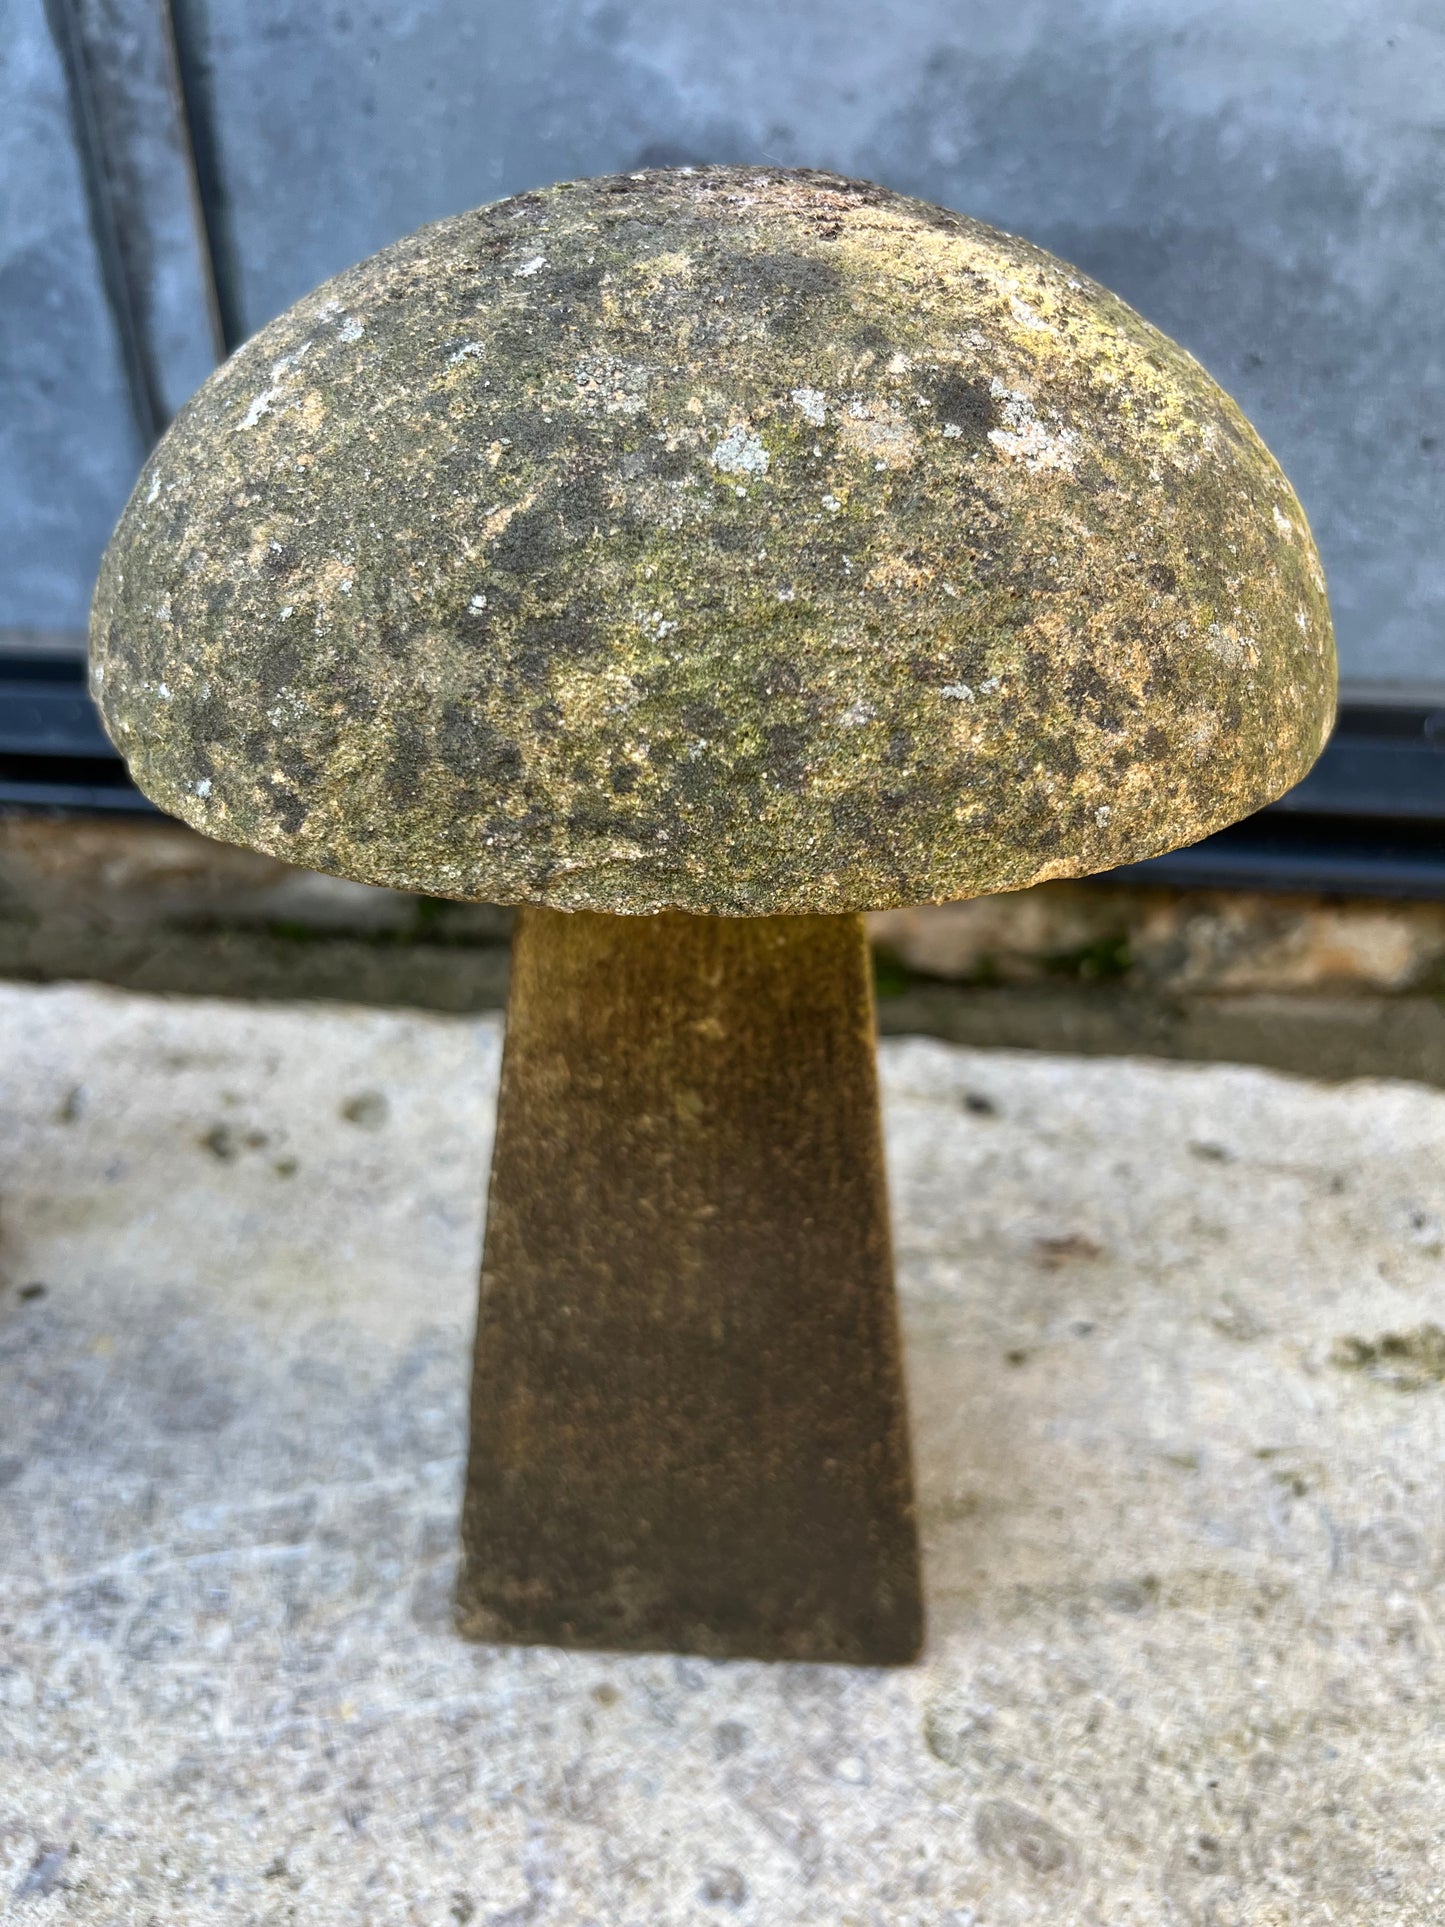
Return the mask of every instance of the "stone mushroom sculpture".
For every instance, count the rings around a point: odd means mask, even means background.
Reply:
[[[431,225],[330,281],[252,338],[194,396],[148,462],[105,557],[93,607],[93,688],[113,737],[148,796],[206,834],[357,879],[446,897],[520,903],[482,1282],[458,1624],[481,1638],[863,1662],[906,1662],[921,1642],[921,1592],[879,1132],[863,910],[1003,891],[1147,857],[1201,837],[1282,794],[1313,762],[1333,718],[1334,660],[1323,578],[1300,504],[1247,421],[1191,358],[1094,282],[1026,242],[872,185],[817,172],[717,166],[568,182]]]

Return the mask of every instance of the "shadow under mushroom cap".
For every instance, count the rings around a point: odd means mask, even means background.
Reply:
[[[111,733],[148,796],[202,831],[322,870],[453,897],[620,911],[827,912],[956,898],[1104,868],[1198,839],[1285,791],[1316,757],[1333,714],[1335,662],[1323,578],[1303,513],[1280,470],[1235,406],[1190,357],[1090,279],[1022,240],[867,184],[809,171],[709,167],[566,183],[437,223],[332,279],[245,344],[187,404],[147,464],[103,562],[92,617],[93,686]]]

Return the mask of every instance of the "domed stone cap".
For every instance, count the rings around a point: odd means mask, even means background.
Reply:
[[[445,896],[619,911],[824,912],[957,898],[1105,868],[1193,841],[1283,793],[1315,759],[1332,717],[1335,669],[1323,578],[1299,502],[1246,420],[1189,356],[1085,276],[1021,240],[880,188],[815,172],[711,167],[570,182],[437,223],[331,280],[240,348],[185,407],[147,464],[104,560],[93,610],[93,685],[110,730],[146,794],[202,831],[322,870]]]

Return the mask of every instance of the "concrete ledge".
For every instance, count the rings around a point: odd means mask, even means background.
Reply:
[[[1224,893],[1142,890],[1089,882],[1053,884],[1007,896],[871,918],[879,964],[880,1028],[889,1034],[920,1032],[967,1044],[1248,1063],[1330,1077],[1401,1076],[1445,1084],[1445,905],[1360,903]],[[211,842],[175,824],[0,818],[0,979],[34,982],[88,980],[144,992],[282,1000],[318,999],[455,1012],[500,1008],[505,999],[510,912],[495,907],[436,902],[296,870],[268,858]]]
[[[1199,1063],[1240,1063],[1325,1079],[1396,1077],[1445,1086],[1445,1006],[1436,998],[1264,993],[1191,997],[1161,995],[1119,987],[1087,989],[1068,987],[971,989],[945,983],[913,981],[879,998],[879,1026],[884,1035],[922,1034],[969,1046],[1056,1051],[1085,1056],[1140,1056]]]

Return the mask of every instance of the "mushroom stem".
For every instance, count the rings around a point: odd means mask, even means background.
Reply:
[[[855,915],[737,918],[671,913],[631,917],[525,908],[517,925],[482,1275],[457,1625],[477,1639],[794,1660],[901,1663],[917,1656],[922,1632],[921,1592],[875,1072],[871,972],[862,919]]]

